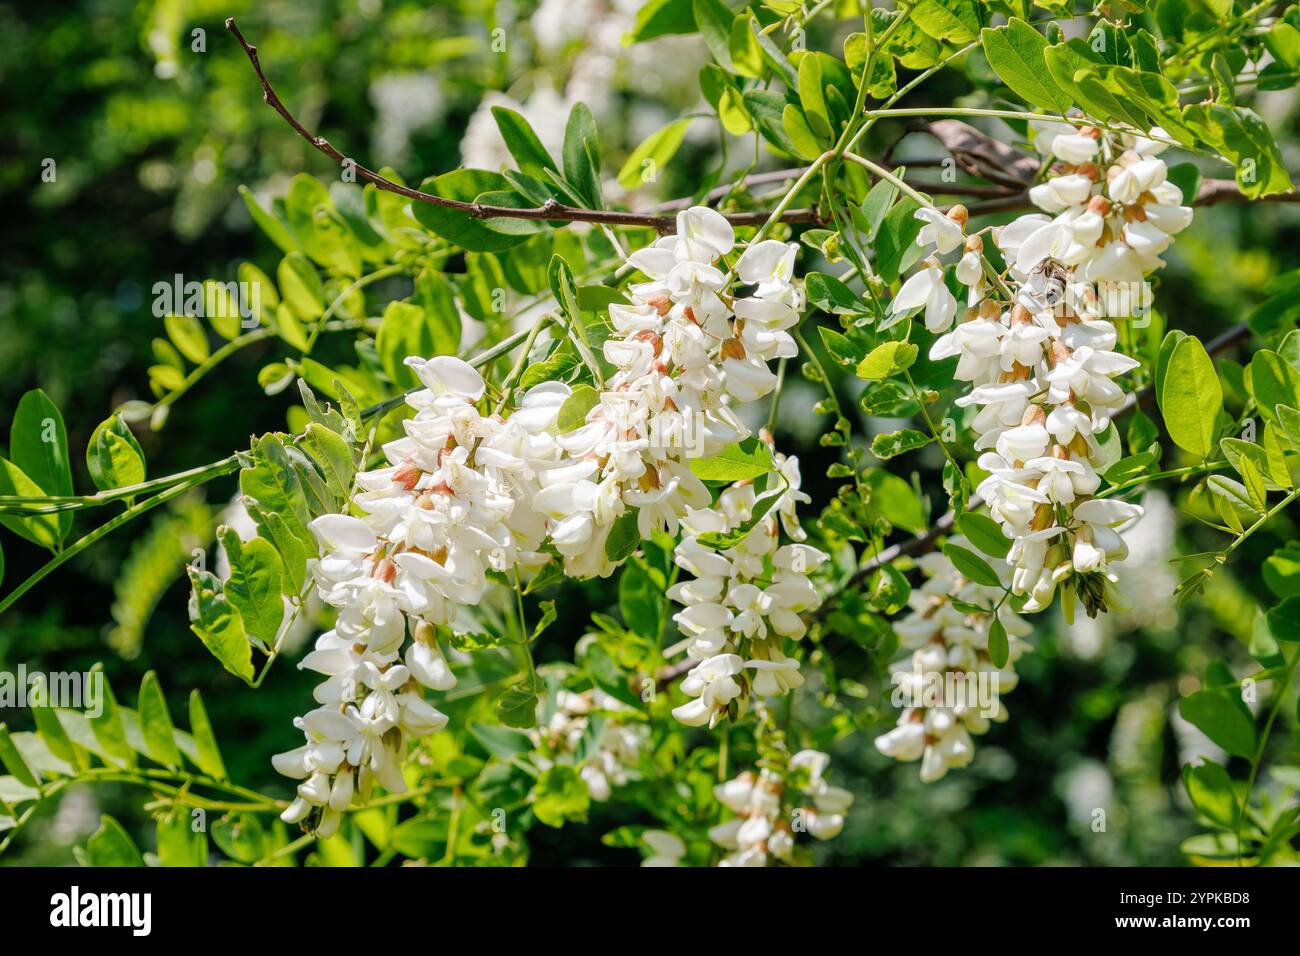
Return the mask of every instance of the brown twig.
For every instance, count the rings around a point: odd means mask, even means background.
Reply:
[[[311,132],[290,112],[276,92],[262,69],[256,47],[248,43],[232,17],[228,18],[225,25],[242,46],[261,84],[265,101],[307,142],[341,166],[352,168],[357,177],[382,189],[413,200],[460,212],[476,220],[505,218],[505,219],[582,222],[652,228],[661,233],[671,233],[675,228],[674,216],[579,208],[552,199],[537,207],[520,208],[454,200],[427,193],[398,184],[346,157],[326,139]],[[784,222],[822,224],[821,214],[814,208],[787,210],[779,219]],[[760,226],[768,220],[770,214],[762,211],[727,214],[726,218],[734,225]]]
[[[861,584],[880,567],[903,557],[913,557],[933,551],[938,545],[938,541],[952,530],[957,514],[950,510],[941,516],[925,534],[885,548],[862,564],[846,582],[831,595],[809,616],[810,620],[819,620],[826,614],[840,595]],[[1250,328],[1242,322],[1206,343],[1206,352],[1214,356],[1249,338]],[[1114,417],[1123,416],[1154,398],[1154,387],[1150,385],[1129,395]],[[972,511],[983,505],[983,500],[976,494],[968,502],[967,510]]]

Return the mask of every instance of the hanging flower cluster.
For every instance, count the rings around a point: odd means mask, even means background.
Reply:
[[[709,840],[728,853],[717,864],[722,867],[762,867],[770,865],[793,865],[801,862],[796,853],[797,835],[805,831],[820,841],[830,840],[842,832],[846,813],[854,801],[853,793],[830,784],[824,777],[829,764],[829,754],[805,749],[791,756],[783,768],[762,767],[757,774],[747,770],[733,779],[714,787],[714,797],[736,816],[709,829]],[[653,853],[643,861],[642,866],[677,866],[686,854],[686,846],[679,837],[666,831],[650,830],[642,837]]]
[[[912,654],[892,667],[893,703],[903,708],[896,727],[875,740],[876,747],[886,755],[902,761],[921,760],[920,777],[924,783],[941,779],[950,768],[968,766],[975,752],[971,735],[985,734],[993,721],[1003,722],[1008,716],[1000,695],[1013,689],[1019,680],[1013,666],[1028,647],[1023,640],[1032,628],[1003,602],[996,613],[1007,633],[1008,653],[1006,664],[999,669],[991,662],[988,645],[991,616],[955,607],[953,601],[988,608],[998,607],[1005,591],[964,579],[944,553],[934,552],[916,559],[927,580],[909,595],[910,613],[894,625],[902,645]],[[965,546],[964,538],[953,538],[954,543]]]
[[[1164,263],[1158,256],[1190,221],[1191,211],[1158,156],[1164,132],[1117,137],[1064,124],[1036,126],[1037,143],[1056,163],[1048,180],[1031,191],[1031,201],[1052,215],[1028,214],[994,233],[1014,286],[1012,302],[992,300],[981,264],[982,237],[963,235],[967,212],[959,207],[945,217],[928,208],[916,214],[926,222],[917,241],[942,253],[964,247],[956,276],[971,289],[964,318],[949,332],[957,302],[944,283],[941,263],[933,256],[905,283],[892,307],[899,313],[924,305],[927,329],[943,333],[931,350],[931,359],[958,358],[955,377],[974,386],[956,405],[979,407],[973,422],[980,467],[991,475],[977,489],[1011,540],[1012,591],[1029,597],[1023,609],[1032,612],[1048,607],[1063,581],[1063,606],[1069,619],[1077,596],[1090,617],[1123,600],[1109,565],[1127,554],[1121,531],[1142,513],[1137,505],[1093,496],[1099,488],[1100,440],[1127,396],[1115,379],[1139,365],[1137,361],[1116,351],[1117,330],[1110,318],[1127,318],[1150,303],[1145,277]]]
[[[793,863],[796,833],[807,832],[818,840],[831,840],[843,830],[844,816],[855,798],[849,791],[829,784],[823,777],[830,761],[826,753],[804,749],[791,757],[784,774],[764,767],[757,775],[747,771],[714,789],[715,798],[738,816],[710,829],[709,836],[714,843],[731,852],[719,862],[721,867],[762,867],[774,862]]]
[[[527,734],[539,751],[542,770],[554,762],[579,760],[579,776],[586,782],[591,798],[599,802],[608,800],[614,787],[623,786],[636,777],[636,768],[649,740],[649,728],[643,723],[619,718],[632,714],[632,709],[598,688],[580,692],[561,690],[556,694],[554,713],[544,726],[530,730]],[[588,740],[593,722],[597,725],[593,738]]]
[[[327,513],[311,522],[323,555],[309,566],[321,600],[338,609],[335,627],[321,636],[299,666],[326,676],[313,695],[320,707],[295,720],[308,743],[273,760],[279,772],[304,781],[283,817],[288,823],[306,821],[324,836],[334,831],[355,790],[365,799],[376,779],[391,793],[406,790],[401,770],[409,739],[441,730],[448,720],[424,699],[423,688],[446,691],[457,683],[435,640],[435,625],[454,625],[459,610],[483,599],[489,569],[502,571],[519,559],[519,544],[537,547],[513,519],[517,497],[528,488],[533,467],[560,454],[548,432],[569,389],[547,383],[532,390],[521,400],[521,411],[508,422],[477,411],[485,386],[480,374],[459,358],[407,359],[425,387],[407,397],[416,414],[404,423],[406,436],[386,445],[387,467],[358,474],[354,504],[364,517]]]
[[[549,476],[533,505],[551,520],[550,536],[572,576],[608,575],[615,568],[604,552],[609,531],[628,508],[636,508],[638,530],[643,540],[659,529],[676,535],[679,519],[691,509],[707,508],[712,500],[707,486],[690,471],[689,460],[711,455],[750,434],[732,406],[760,398],[775,389],[777,379],[767,362],[797,355],[797,345],[787,330],[797,323],[803,293],[793,284],[795,245],[768,239],[747,247],[734,268],[740,282],[756,287],[749,297],[728,295],[729,277],[717,263],[735,247],[734,231],[723,215],[701,206],[679,213],[676,233],[632,254],[628,261],[650,279],[630,287],[631,303],[611,305],[609,314],[614,333],[603,345],[603,356],[617,371],[604,387],[582,426],[558,437],[570,464]]]
[[[733,298],[719,261],[735,248],[734,232],[725,217],[705,207],[679,213],[678,231],[628,260],[650,279],[631,288],[632,302],[610,306],[611,335],[603,344],[604,359],[616,369],[578,429],[558,433],[559,413],[574,391],[560,382],[543,382],[524,393],[508,417],[479,410],[486,386],[476,369],[456,357],[407,358],[425,387],[406,398],[416,415],[403,423],[405,436],[384,446],[387,467],[358,474],[353,515],[328,514],[311,522],[323,555],[309,567],[321,599],[338,610],[337,621],[300,665],[326,676],[314,695],[321,707],[296,720],[308,743],[275,759],[276,769],[303,782],[283,819],[333,833],[354,792],[367,796],[375,779],[392,793],[406,789],[401,770],[409,740],[439,730],[447,721],[423,696],[423,689],[447,690],[456,682],[435,641],[435,627],[468,628],[461,611],[482,601],[489,573],[544,564],[549,542],[573,576],[608,575],[615,567],[604,546],[613,523],[633,508],[642,539],[661,529],[674,534],[686,514],[713,514],[711,491],[690,470],[689,459],[711,455],[750,434],[732,406],[769,394],[778,381],[766,363],[798,353],[788,329],[797,322],[803,294],[793,283],[795,245],[771,240],[750,244],[735,263],[734,274],[753,293]],[[788,578],[814,549],[776,551],[763,565],[770,547],[750,557],[746,576],[773,575],[766,599],[777,633],[793,633],[790,615],[816,599],[806,579]],[[635,743],[613,734],[583,772],[595,794],[624,778],[619,766]],[[758,682],[763,694],[790,670],[776,637],[766,643],[751,627],[753,667],[781,674]],[[794,460],[782,464],[788,488],[774,513],[797,530],[798,470]],[[753,540],[775,545],[775,524]]]
[[[693,511],[681,520],[688,533],[675,548],[675,564],[695,577],[672,585],[667,596],[686,607],[673,617],[686,638],[687,657],[697,662],[679,686],[692,700],[674,709],[676,719],[689,726],[714,725],[726,716],[737,717],[744,713],[750,694],[763,698],[782,695],[804,683],[797,660],[785,654],[785,640],[798,640],[807,632],[802,614],[817,607],[822,599],[808,576],[828,557],[823,552],[802,542],[806,536],[796,517],[796,504],[810,500],[800,489],[798,459],[774,453],[784,487],[767,493],[773,498],[762,502],[769,510],[755,513],[761,499],[752,482],[739,482],[722,491],[714,507]],[[718,549],[703,542],[702,534],[723,535],[745,527],[751,528],[734,546]],[[781,544],[782,530],[791,543]]]

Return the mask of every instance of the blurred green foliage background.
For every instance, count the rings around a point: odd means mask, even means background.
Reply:
[[[410,181],[492,155],[494,133],[474,116],[490,90],[526,104],[540,135],[558,137],[569,100],[593,97],[606,156],[620,161],[649,132],[702,106],[695,74],[706,59],[700,40],[668,37],[628,49],[619,43],[639,4],[620,0],[419,3],[389,0],[84,0],[60,4],[0,3],[0,211],[7,228],[0,278],[0,419],[7,420],[24,390],[43,387],[64,412],[74,452],[114,406],[146,394],[152,339],[162,328],[151,309],[152,285],[172,277],[229,279],[244,258],[270,270],[279,256],[249,220],[237,186],[273,195],[299,170],[327,178],[338,173],[264,106],[256,79],[222,20],[235,15],[291,108],[311,127],[368,166],[392,165]],[[1054,616],[1041,616],[1020,685],[1006,700],[1013,719],[981,740],[975,765],[931,786],[917,783],[915,765],[897,765],[877,754],[867,733],[847,737],[835,750],[834,777],[858,794],[844,835],[818,851],[835,863],[972,864],[1179,864],[1178,842],[1196,831],[1177,779],[1180,762],[1213,748],[1175,715],[1177,700],[1216,655],[1247,668],[1260,561],[1296,532],[1291,520],[1255,540],[1198,604],[1175,613],[1170,550],[1202,551],[1202,533],[1184,525],[1177,496],[1152,504],[1133,571],[1140,607],[1107,623],[1066,627]],[[0,669],[84,670],[102,658],[112,685],[130,690],[153,668],[177,707],[192,686],[204,693],[233,778],[272,793],[288,792],[268,758],[295,742],[291,722],[312,683],[284,660],[258,692],[245,688],[219,668],[188,629],[183,564],[205,548],[235,487],[229,478],[64,566],[0,620]],[[1208,337],[1245,317],[1273,276],[1300,266],[1300,220],[1291,204],[1204,209],[1174,250],[1157,295],[1166,323]],[[247,446],[248,435],[280,427],[295,392],[268,399],[255,380],[277,346],[270,342],[241,352],[179,402],[162,431],[139,431],[153,476],[191,467]],[[4,863],[65,863],[106,811],[147,833],[135,794],[76,789],[25,833]],[[531,834],[532,859],[542,863],[635,863],[635,851],[603,848],[598,837],[621,823],[645,822],[616,801],[595,808],[587,826]],[[778,425],[778,444],[803,458],[806,489],[823,502],[835,486],[822,477],[836,449],[819,448],[813,386],[792,376]],[[662,180],[626,201],[638,205],[689,195],[719,164],[717,125],[702,119]],[[988,72],[976,53],[965,70],[944,71],[904,105],[961,104]],[[566,658],[601,593],[576,584],[546,657]],[[1291,161],[1298,155],[1295,97],[1283,92],[1255,97]],[[42,561],[35,548],[7,541],[7,583],[19,581]],[[809,47],[835,49],[847,26],[824,19],[810,34]],[[1295,713],[1283,714],[1276,758],[1295,757]],[[901,124],[881,123],[864,151],[877,155],[901,135]],[[26,715],[0,710],[0,720],[26,727]],[[867,436],[890,425],[863,423]]]

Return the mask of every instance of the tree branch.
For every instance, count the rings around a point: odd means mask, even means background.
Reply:
[[[950,510],[941,516],[925,534],[885,548],[862,564],[848,580],[834,592],[809,616],[809,620],[819,620],[827,613],[840,595],[861,584],[880,567],[904,556],[916,556],[936,550],[940,538],[950,533],[955,523],[956,513]],[[1206,351],[1211,355],[1216,355],[1249,338],[1250,328],[1242,322],[1206,343]],[[1120,417],[1149,402],[1155,397],[1153,385],[1149,385],[1137,392],[1131,393],[1113,418]],[[970,499],[966,510],[972,511],[983,505],[983,500],[976,494]]]
[[[537,207],[520,208],[454,200],[427,193],[398,184],[346,157],[326,139],[311,132],[290,112],[276,92],[262,69],[256,47],[248,43],[232,17],[228,18],[225,25],[242,46],[262,86],[264,99],[304,140],[341,166],[350,166],[359,178],[379,188],[413,200],[460,212],[476,220],[505,218],[527,220],[583,222],[652,228],[661,233],[672,233],[675,228],[675,216],[577,208],[552,199]],[[779,219],[784,222],[822,224],[821,214],[814,208],[787,210]],[[770,215],[763,211],[727,214],[726,219],[734,225],[762,226]]]

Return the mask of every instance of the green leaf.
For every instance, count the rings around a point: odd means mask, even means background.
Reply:
[[[158,819],[156,830],[158,858],[163,867],[198,867],[206,864],[208,848],[206,833],[201,829],[197,829],[192,825],[190,813],[183,807],[178,807],[170,813]]]
[[[777,93],[764,90],[748,90],[743,93],[744,106],[766,140],[779,149],[792,156],[798,156],[799,150],[785,130],[783,115],[787,103],[786,98]]]
[[[191,691],[189,702],[189,712],[191,733],[196,747],[196,763],[204,773],[218,780],[227,779],[225,766],[198,688]]]
[[[168,336],[184,357],[196,365],[204,362],[210,354],[207,334],[201,322],[193,316],[173,314],[164,317],[164,323]]]
[[[760,25],[756,18],[750,16],[748,23],[751,32],[758,46],[764,62],[774,70],[789,90],[796,91],[798,84],[797,73],[784,51]]]
[[[352,449],[346,440],[334,430],[314,421],[306,430],[300,444],[320,467],[329,490],[340,505],[349,498],[356,472]]]
[[[221,581],[213,574],[190,566],[187,570],[191,585],[189,612],[192,630],[209,650],[228,671],[248,683],[253,679],[251,648],[241,613],[223,591]],[[240,601],[247,603],[258,599],[261,591],[253,591],[265,584],[264,580],[248,580],[244,573],[235,571],[232,566],[232,578],[238,587],[250,593],[240,593]]]
[[[128,741],[120,710],[110,685],[103,675],[102,664],[96,662],[91,672],[95,680],[100,681],[101,705],[96,716],[89,709],[86,713],[87,721],[93,734],[103,751],[125,765],[135,766],[135,754]]]
[[[1291,191],[1293,186],[1277,143],[1265,121],[1249,108],[1216,103],[1189,105],[1184,112],[1184,119],[1193,130],[1234,165],[1237,183],[1243,194],[1252,199]]]
[[[73,495],[73,487],[66,430],[59,410],[42,390],[36,389],[25,393],[19,401],[10,430],[10,455],[12,462],[43,490],[46,495],[62,497]],[[73,517],[72,512],[64,512],[57,515],[60,542],[71,528]]]
[[[740,76],[757,79],[762,78],[765,71],[765,62],[754,31],[750,25],[751,17],[745,14],[734,17],[728,39],[728,50],[734,72]]]
[[[940,549],[952,562],[959,574],[973,582],[983,586],[1002,589],[1002,584],[998,575],[991,566],[975,553],[958,545],[948,542]]]
[[[79,753],[62,724],[55,709],[50,703],[50,692],[46,676],[42,674],[32,677],[29,698],[29,709],[37,730],[42,741],[53,756],[75,769],[85,768],[84,753]]]
[[[469,731],[490,754],[505,760],[521,754],[527,753],[533,749],[533,744],[527,736],[517,731],[472,721],[468,726]]]
[[[572,431],[584,425],[588,414],[600,401],[600,392],[590,385],[580,385],[574,389],[561,406],[556,421],[556,431],[561,434]]]
[[[895,282],[900,276],[921,253],[921,247],[915,242],[923,223],[913,215],[919,206],[911,197],[904,197],[897,202],[884,217],[876,234],[876,268],[881,279],[887,283]],[[895,170],[895,175],[901,178],[902,170]]]
[[[217,333],[227,340],[232,340],[240,334],[243,318],[237,284],[233,282],[225,283],[211,279],[203,281],[204,315]]]
[[[217,537],[225,551],[230,565],[230,575],[222,588],[223,595],[242,620],[244,631],[269,646],[275,642],[284,614],[282,595],[282,562],[273,545],[265,539],[258,537],[244,542],[234,530],[224,525],[218,529]],[[213,615],[220,616],[219,608],[202,607],[199,612],[202,626],[209,631],[209,639],[219,639],[210,630],[218,624]],[[246,653],[237,647],[231,647],[241,666]]]
[[[883,460],[887,460],[928,445],[932,441],[932,437],[914,429],[903,429],[895,432],[878,434],[874,437],[871,446],[871,451],[874,456]]]
[[[1292,365],[1276,352],[1265,349],[1254,352],[1250,365],[1250,379],[1256,401],[1264,418],[1269,422],[1278,421],[1277,406],[1300,407],[1300,374]]]
[[[1270,631],[1277,640],[1292,643],[1300,642],[1300,597],[1288,597],[1277,606],[1269,611],[1267,617]]]
[[[1189,798],[1196,809],[1211,822],[1227,829],[1235,829],[1238,812],[1238,804],[1229,775],[1223,766],[1215,762],[1206,760],[1202,765],[1184,768],[1184,782]]]
[[[525,118],[517,112],[501,106],[494,106],[491,111],[504,141],[521,172],[538,180],[544,180],[546,169],[560,170]]]
[[[800,58],[797,72],[798,82],[797,87],[803,114],[815,136],[828,141],[835,134],[827,105],[823,81],[821,62],[817,56],[806,54]]]
[[[976,39],[983,25],[979,7],[973,0],[919,0],[910,12],[912,22],[926,34],[938,40],[945,40],[958,45],[964,45]]]
[[[1206,486],[1213,496],[1216,508],[1227,524],[1239,533],[1243,531],[1244,527],[1254,522],[1259,516],[1259,510],[1253,502],[1251,494],[1245,485],[1223,475],[1212,475],[1207,481]]]
[[[867,239],[874,241],[879,230],[896,197],[897,187],[890,181],[882,178],[871,187],[861,207],[861,214],[866,227]]]
[[[1294,407],[1287,405],[1280,405],[1275,408],[1281,432],[1292,448],[1300,450],[1300,412]]]
[[[899,373],[911,367],[918,355],[918,346],[904,341],[889,341],[878,346],[864,358],[857,368],[856,373],[859,377],[869,380],[880,380]]]
[[[590,804],[590,794],[587,786],[572,766],[565,764],[555,764],[542,773],[530,794],[531,805],[536,818],[545,825],[558,828],[570,821],[585,821]]]
[[[223,852],[233,859],[245,863],[252,863],[263,857],[266,838],[264,829],[258,818],[252,814],[239,814],[234,816],[225,815],[212,822],[210,832],[213,840]]]
[[[529,729],[536,725],[537,694],[529,684],[521,682],[505,690],[498,699],[496,705],[496,715],[505,726],[520,729]]]
[[[600,184],[600,152],[595,120],[588,106],[584,103],[576,103],[570,112],[565,132],[562,154],[565,179],[576,189],[579,195],[590,208],[603,208]]]
[[[816,135],[803,111],[796,105],[787,102],[782,111],[782,128],[790,145],[794,147],[795,154],[807,160],[815,159],[823,150],[823,146],[828,144]]]
[[[251,498],[250,511],[265,536],[275,542],[280,550],[290,577],[294,576],[295,564],[289,559],[300,549],[291,549],[289,555],[281,545],[280,531],[286,532],[299,541],[299,548],[312,557],[316,554],[315,539],[307,528],[310,514],[300,480],[288,457],[283,443],[277,435],[268,434],[254,441],[251,451],[252,464],[240,471],[240,489],[246,498]]]
[[[841,333],[824,326],[819,326],[818,331],[825,349],[832,359],[839,365],[856,367],[863,357],[862,351],[851,340]]]
[[[1159,405],[1171,439],[1181,448],[1204,460],[1212,450],[1218,415],[1222,407],[1222,390],[1212,361],[1198,339],[1188,336],[1177,343],[1169,357],[1159,395]]]
[[[881,468],[874,468],[864,472],[864,480],[871,492],[867,500],[867,514],[872,521],[882,517],[896,527],[919,535],[928,530],[928,523],[922,503],[916,492],[906,480]]]
[[[283,223],[261,207],[254,194],[247,186],[241,185],[237,188],[254,222],[273,243],[285,253],[299,251],[300,247]]]
[[[418,375],[404,362],[407,356],[430,357],[437,354],[436,349],[434,324],[423,308],[408,301],[393,301],[386,305],[375,342],[375,348],[385,372],[393,383],[404,391],[419,387]]]
[[[181,765],[181,757],[176,742],[174,728],[156,673],[151,670],[145,674],[140,687],[137,714],[146,749],[147,755],[157,763],[176,770]]]
[[[1005,27],[981,30],[980,38],[985,54],[992,68],[1007,86],[1031,106],[1044,106],[1056,111],[1067,111],[1072,104],[1071,98],[1055,84],[1047,70],[1044,55],[1048,45],[1046,39],[1027,23],[1017,18],[1011,18]]]
[[[62,539],[60,514],[35,514],[21,517],[4,513],[0,518],[0,524],[27,540],[46,548],[54,550]],[[0,495],[31,497],[44,497],[47,493],[31,479],[24,471],[11,461],[0,457]]]
[[[700,480],[727,482],[756,479],[775,470],[775,464],[768,445],[753,435],[738,443],[729,444],[714,456],[690,459],[690,469]]]
[[[644,184],[656,181],[660,172],[669,162],[679,149],[691,121],[691,117],[685,117],[671,123],[652,134],[632,151],[619,173],[616,181],[627,190],[635,189]]]
[[[1213,742],[1230,754],[1245,757],[1253,756],[1255,744],[1255,730],[1252,718],[1240,700],[1235,701],[1216,691],[1201,690],[1181,699],[1179,705],[1180,714],[1209,737]]]
[[[315,213],[318,207],[330,207],[332,204],[325,186],[311,175],[301,171],[293,177],[283,201],[283,208],[288,227],[303,250],[311,259],[322,265],[326,265],[329,258],[321,244],[315,226]]]
[[[728,71],[734,70],[730,48],[731,31],[736,18],[735,14],[720,0],[693,0],[692,9],[695,22],[711,54],[718,64]]]
[[[544,223],[508,218],[474,219],[468,213],[424,202],[411,203],[412,214],[422,226],[466,251],[473,252],[503,252],[518,245],[546,227]],[[460,169],[427,179],[421,185],[422,191],[455,201],[518,208],[531,207],[530,203],[511,188],[506,178],[498,173],[473,169]]]
[[[11,735],[4,723],[0,723],[0,764],[14,777],[26,786],[35,788],[39,786],[40,779],[27,763],[15,744]]]
[[[639,708],[643,705],[639,696],[630,685],[627,673],[621,669],[609,652],[600,643],[592,643],[583,654],[582,661],[584,667],[594,683],[611,696],[629,706]],[[659,622],[657,605],[651,612],[654,616],[652,620]],[[630,610],[634,614],[638,612],[630,608],[621,610],[626,620]],[[651,638],[657,640],[657,633]]]
[[[633,28],[624,38],[625,43],[641,42],[665,35],[695,33],[696,27],[691,0],[650,0],[638,10]]]
[[[282,295],[282,304],[287,305],[301,322],[313,322],[324,313],[324,290],[317,268],[301,253],[294,252],[284,257],[278,267],[277,276]]]
[[[965,512],[957,516],[955,523],[957,531],[981,551],[993,557],[1005,558],[1012,543],[1005,535],[1000,524],[992,518],[977,512]]]
[[[112,817],[103,815],[99,829],[89,837],[86,846],[86,851],[91,867],[140,867],[146,865],[139,850],[121,825]]]
[[[1001,668],[1006,665],[1009,655],[1009,647],[1008,636],[1005,626],[995,614],[990,621],[988,635],[988,651],[991,663],[997,668]]]
[[[638,527],[637,509],[629,507],[615,522],[605,540],[605,554],[607,559],[618,564],[634,553],[641,543],[641,539]]]
[[[831,314],[846,315],[855,315],[868,312],[869,308],[849,287],[836,277],[812,271],[805,278],[805,285],[808,301],[823,311]]]

